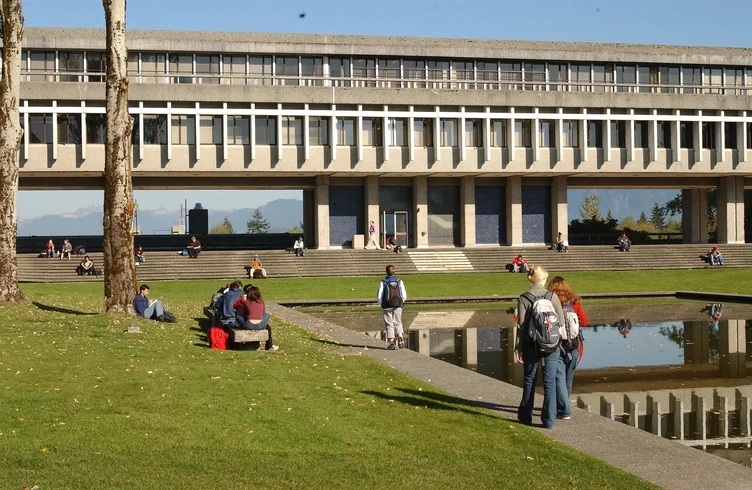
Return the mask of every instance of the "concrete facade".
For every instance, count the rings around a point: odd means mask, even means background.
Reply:
[[[607,180],[610,187],[682,188],[686,242],[707,242],[707,222],[702,213],[705,189],[718,188],[718,242],[744,242],[744,186],[752,171],[752,49],[345,36],[153,31],[128,31],[130,102],[135,124],[133,174],[135,188],[251,188],[294,188],[306,190],[306,241],[320,248],[346,245],[348,235],[367,234],[368,222],[374,221],[381,244],[386,232],[380,189],[394,179],[408,179],[413,204],[390,210],[408,214],[409,247],[546,244],[560,231],[567,237],[567,188],[595,188]],[[102,80],[103,30],[30,28],[25,30],[20,109],[25,130],[20,161],[20,186],[25,189],[100,188],[105,156],[102,140],[105,89]],[[352,194],[338,188],[360,187],[356,217],[339,201]],[[455,200],[453,186],[457,187],[459,209],[447,210],[445,199]],[[504,200],[503,208],[478,201],[478,197]],[[329,179],[336,179],[337,190],[331,193]]]

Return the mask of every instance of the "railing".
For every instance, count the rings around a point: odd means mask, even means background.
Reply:
[[[128,73],[130,81],[136,83],[251,85],[286,86],[301,86],[406,89],[510,91],[543,91],[585,93],[651,93],[674,94],[737,95],[752,95],[752,87],[738,84],[671,84],[580,81],[545,81],[545,76],[530,79],[521,71],[484,71],[480,70],[464,73],[430,69],[425,71],[425,77],[371,77],[308,75],[282,76],[263,74],[176,73],[154,72]],[[106,74],[102,72],[25,70],[21,73],[23,81],[32,82],[90,83],[103,83]]]

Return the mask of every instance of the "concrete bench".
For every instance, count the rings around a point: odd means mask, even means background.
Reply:
[[[233,343],[260,342],[266,342],[269,337],[268,331],[266,329],[260,330],[231,329],[232,334],[231,335]]]

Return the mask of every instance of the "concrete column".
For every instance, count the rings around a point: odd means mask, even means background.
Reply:
[[[314,245],[316,240],[316,227],[314,190],[310,189],[303,190],[303,233],[304,243],[308,245]]]
[[[276,120],[277,147],[277,162],[281,162],[283,158],[283,141],[282,110],[282,103],[277,104],[278,113]],[[198,142],[200,139],[200,134],[197,129],[196,138]]]
[[[484,161],[487,162],[491,160],[491,120],[489,116],[484,121],[484,136],[483,140],[484,150]],[[488,116],[490,113],[490,107],[486,107],[485,110]]]
[[[508,134],[507,140],[508,146],[509,161],[511,162],[515,160],[515,126],[516,122],[514,116],[514,108],[510,107],[510,112],[513,118],[509,119],[507,130]]]
[[[222,139],[223,161],[224,162],[228,160],[228,124],[227,105],[224,101],[223,106],[224,113],[222,115]],[[169,114],[168,115],[168,122],[167,129],[169,135],[171,132],[170,123],[171,125]],[[169,136],[168,139],[169,142]],[[306,142],[307,145],[307,139]]]
[[[250,120],[250,157],[251,161],[254,161],[256,157],[256,142],[255,115],[255,102],[250,104],[251,109]]]
[[[556,120],[555,137],[556,159],[557,162],[561,162],[563,159],[563,108],[558,108],[559,119]]]
[[[558,176],[552,178],[551,195],[552,217],[551,223],[552,225],[551,235],[555,241],[558,231],[562,233],[564,239],[568,241],[568,213],[567,190],[567,176]]]
[[[626,121],[625,127],[626,135],[627,157],[627,161],[631,162],[634,161],[635,137],[635,128],[634,113],[634,109],[629,109],[630,119]]]
[[[428,247],[428,221],[427,188],[427,176],[416,176],[413,180],[413,198],[415,215],[414,222],[414,229],[415,243],[417,248],[424,248]]]
[[[678,120],[672,123],[671,139],[672,159],[673,162],[677,162],[680,160],[681,146],[680,134],[681,126],[681,122]],[[677,117],[680,115],[680,111],[676,109],[675,114]]]
[[[725,162],[725,122],[722,120],[715,122],[716,151],[718,162]],[[724,111],[719,111],[722,119],[724,116]]]
[[[707,243],[707,193],[706,189],[684,189],[682,192],[682,211],[683,243]]]
[[[475,176],[465,176],[461,178],[460,197],[460,202],[462,207],[460,211],[461,231],[461,242],[463,247],[473,247],[476,243],[475,212]]]
[[[658,120],[652,120],[649,125],[648,138],[648,144],[650,155],[650,161],[657,161],[658,139]],[[657,116],[657,110],[653,108],[652,113],[653,116]]]
[[[309,113],[309,104],[304,104],[305,113],[303,123],[303,136],[304,154],[304,158],[307,162],[310,158],[310,129],[309,120],[310,122]]]
[[[414,106],[410,105],[409,108],[411,115],[408,119],[409,132],[408,133],[408,148],[409,160],[410,162],[414,161],[415,151],[415,120],[412,114],[414,111]]]
[[[538,117],[538,109],[537,107],[534,109],[535,115],[534,119],[531,122],[532,137],[533,161],[538,161],[540,153],[540,120]]]
[[[703,162],[703,154],[702,150],[703,146],[702,135],[702,121],[697,121],[693,123],[693,136],[694,144],[695,162]],[[702,111],[698,109],[697,114],[698,116],[702,116]]]
[[[581,157],[582,162],[586,162],[588,158],[588,123],[587,119],[582,119],[580,126],[579,142]],[[587,109],[583,108],[582,113],[587,116]]]
[[[721,321],[719,327],[719,345],[720,357],[719,361],[721,376],[725,378],[742,378],[746,376],[746,339],[745,320],[729,320],[725,321]]]
[[[684,331],[684,364],[709,364],[709,341],[710,335],[708,321],[683,321]]]
[[[383,128],[382,133],[383,143],[383,155],[384,161],[389,161],[389,136],[390,132],[388,112],[388,105],[383,105],[384,114],[382,126]],[[360,137],[360,134],[357,136]]]
[[[719,184],[717,193],[718,227],[718,243],[732,244],[733,243],[744,243],[744,182],[743,177],[733,176],[724,176],[719,179]]]
[[[430,357],[430,330],[426,329],[422,329],[416,331],[415,335],[416,347],[419,353]]]
[[[604,162],[611,162],[611,132],[610,119],[602,121],[603,127],[602,136],[603,142],[602,146],[603,148]],[[606,114],[610,116],[610,109],[606,108]]]
[[[465,107],[461,105],[460,110],[463,115],[458,121],[457,133],[459,149],[460,157],[459,156],[460,161],[465,161],[466,157],[465,134],[465,123],[466,119],[464,118]]]
[[[356,126],[357,135],[356,139],[357,151],[357,156],[358,162],[363,161],[363,137],[362,139],[363,131],[363,117],[359,115],[356,120],[357,128]],[[359,108],[363,108],[360,105]]]
[[[365,177],[365,202],[366,224],[366,228],[365,232],[366,236],[366,240],[368,240],[368,229],[372,220],[376,229],[375,237],[379,248],[382,244],[380,237],[381,235],[380,227],[381,223],[380,218],[379,189],[379,177],[374,175]]]
[[[746,120],[745,121],[737,122],[736,126],[737,134],[737,144],[738,162],[743,163],[747,161],[746,157],[747,137],[747,124]],[[742,116],[746,118],[747,112],[743,111]]]
[[[439,112],[439,106],[435,106],[435,110],[436,114],[434,118],[434,140],[435,160],[436,162],[440,161],[441,145],[441,120]]]
[[[314,203],[315,209],[314,214],[316,222],[316,247],[319,249],[328,249],[330,245],[329,214],[329,176],[317,176],[314,193]]]
[[[477,366],[478,362],[478,347],[477,328],[467,328],[462,331],[462,351],[464,363],[467,366]]]
[[[332,114],[330,122],[330,129],[329,134],[330,138],[331,162],[334,162],[336,159],[337,137],[338,139],[337,130],[337,123],[335,114],[336,106],[332,104]],[[357,134],[358,141],[361,137],[361,134]]]
[[[517,246],[522,244],[522,184],[520,175],[506,178],[506,213],[507,241],[509,245]]]

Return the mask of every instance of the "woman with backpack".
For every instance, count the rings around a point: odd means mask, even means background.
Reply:
[[[564,366],[564,372],[566,391],[560,391],[557,383],[557,416],[564,419],[569,419],[571,415],[569,404],[571,393],[574,372],[579,361],[580,353],[580,345],[583,340],[580,329],[588,326],[588,319],[583,309],[580,297],[575,294],[564,278],[556,276],[549,283],[547,289],[556,294],[562,305],[564,316],[560,324],[560,334],[562,341],[561,355]]]
[[[560,352],[558,324],[564,317],[559,298],[545,288],[549,273],[541,266],[531,266],[527,276],[531,287],[518,298],[518,316],[519,320],[515,353],[515,361],[524,364],[524,375],[523,394],[518,410],[518,420],[524,424],[531,424],[534,405],[535,388],[539,366],[543,373],[544,397],[541,415],[542,424],[546,428],[551,428],[555,425],[557,408],[557,386],[562,391],[566,389],[564,382],[564,368]]]

